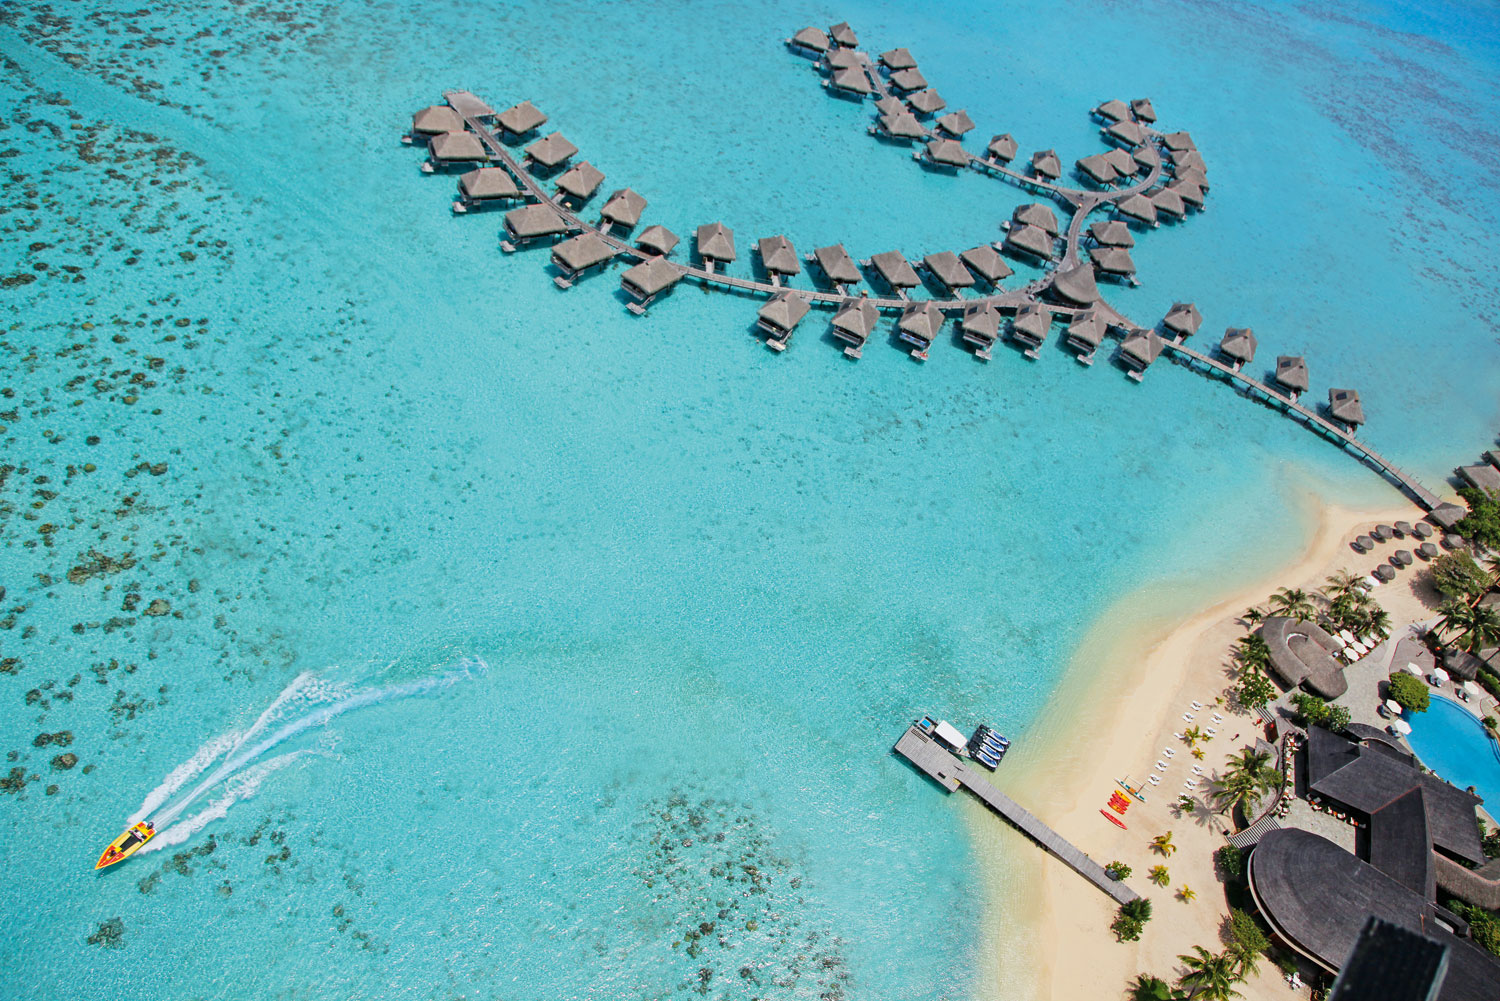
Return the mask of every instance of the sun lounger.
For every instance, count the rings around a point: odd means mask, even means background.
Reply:
[[[1182,717],[1185,721],[1192,722],[1195,717],[1190,713],[1185,712]]]
[[[1217,737],[1217,730],[1212,727],[1206,727],[1205,731],[1210,738]]]
[[[1217,723],[1221,723],[1224,721],[1224,717],[1220,714],[1215,711],[1212,715],[1213,720]]]
[[[1197,711],[1201,711],[1203,709],[1203,705],[1199,702],[1195,700],[1191,703],[1193,710]]]
[[[1178,732],[1173,734],[1174,738],[1185,741],[1187,739],[1184,733]]]
[[[1165,748],[1162,753],[1165,757],[1170,758],[1175,756],[1176,751],[1170,748]]]
[[[1158,770],[1163,772],[1167,769],[1167,765],[1161,761],[1156,761],[1155,766]]]
[[[1155,776],[1148,776],[1148,780],[1152,785],[1156,786],[1160,785],[1160,779]]]
[[[1202,767],[1198,765],[1194,765],[1192,769],[1193,773],[1200,776],[1204,774]]]
[[[1186,780],[1183,785],[1184,788],[1190,791],[1195,788],[1195,783],[1191,780]]]

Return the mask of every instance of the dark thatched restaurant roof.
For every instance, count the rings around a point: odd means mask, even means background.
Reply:
[[[428,144],[432,159],[447,162],[460,162],[479,161],[487,159],[486,151],[479,138],[473,132],[449,132],[434,136]]]
[[[964,108],[942,116],[936,123],[938,128],[951,136],[960,137],[975,128],[975,124]]]
[[[892,288],[911,288],[920,284],[920,279],[906,258],[899,251],[890,251],[871,256],[870,264]]]
[[[993,246],[986,244],[963,251],[960,256],[969,270],[987,282],[995,283],[1013,274],[1013,270],[1007,265]]]
[[[637,237],[636,246],[646,251],[664,256],[670,254],[680,241],[677,235],[662,225],[657,224],[649,227]]]
[[[841,243],[814,250],[814,258],[829,280],[834,283],[847,285],[859,282],[863,277],[857,266]]]
[[[527,99],[501,113],[498,117],[499,124],[506,131],[516,135],[523,134],[537,128],[546,123],[547,117]]]
[[[1257,341],[1251,328],[1227,328],[1220,345],[1220,351],[1226,356],[1243,364],[1253,361],[1257,346]]]
[[[622,274],[622,285],[632,288],[643,297],[653,296],[676,284],[682,277],[681,271],[661,257],[653,257],[632,267]]]
[[[924,268],[944,285],[951,289],[972,287],[975,283],[974,277],[959,259],[958,255],[950,251],[943,251],[927,255],[923,259]]]
[[[1202,317],[1195,305],[1191,303],[1175,302],[1165,315],[1163,323],[1166,328],[1172,332],[1186,337],[1197,333],[1202,323]]]
[[[627,226],[637,225],[648,203],[643,197],[629,188],[617,190],[611,194],[601,210],[601,215],[612,222]]]
[[[521,190],[509,172],[502,167],[482,167],[464,173],[459,179],[460,188],[467,197],[478,200],[520,197]]]
[[[578,152],[578,148],[559,132],[554,132],[534,142],[525,148],[525,152],[536,162],[547,167],[557,166],[570,158]]]
[[[573,271],[582,270],[607,261],[617,253],[616,249],[593,231],[586,231],[559,244],[553,250],[552,255],[555,261]]]
[[[1302,356],[1278,356],[1274,377],[1277,382],[1286,389],[1298,392],[1305,392],[1310,386],[1307,364]]]
[[[987,148],[988,154],[995,159],[1007,163],[1014,159],[1018,151],[1018,143],[1009,133],[993,136]]]
[[[757,244],[757,252],[766,271],[786,275],[798,274],[801,269],[800,261],[791,242],[783,234],[760,239]]]
[[[699,256],[707,260],[722,262],[733,262],[736,258],[733,231],[719,221],[699,226],[695,233],[696,248]]]
[[[1352,389],[1329,389],[1329,409],[1332,416],[1336,419],[1348,424],[1359,425],[1365,423],[1365,418],[1357,391]]]
[[[882,64],[893,71],[917,67],[917,62],[906,47],[899,47],[882,53],[879,57]]]
[[[1044,258],[1052,258],[1054,251],[1054,237],[1039,227],[1031,225],[1013,225],[1006,234],[1003,244],[1006,248],[1028,255]]]
[[[946,103],[936,90],[927,89],[908,95],[907,102],[917,113],[928,115],[934,114],[946,107]]]
[[[1330,699],[1343,695],[1347,688],[1343,667],[1331,654],[1338,646],[1317,623],[1299,621],[1286,616],[1272,616],[1262,622],[1259,633],[1269,648],[1272,672],[1288,687],[1302,686],[1321,698]]]
[[[933,162],[947,166],[960,167],[967,166],[970,159],[968,154],[955,139],[937,139],[928,143],[926,147],[926,154]]]
[[[457,113],[448,105],[434,105],[423,109],[415,113],[412,118],[412,132],[426,135],[438,135],[449,132],[462,132],[465,124]]]
[[[1099,245],[1129,248],[1135,246],[1135,240],[1128,226],[1119,220],[1108,220],[1092,223],[1087,233]]]
[[[557,189],[580,199],[591,197],[605,179],[604,174],[587,161],[581,161],[571,167],[557,179]]]
[[[1052,289],[1059,297],[1073,304],[1083,306],[1090,305],[1097,301],[1100,297],[1093,269],[1090,265],[1081,264],[1072,268],[1060,269],[1054,274]]]

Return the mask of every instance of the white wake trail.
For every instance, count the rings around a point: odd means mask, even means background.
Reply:
[[[179,823],[174,824],[164,829],[138,851],[143,853],[181,844],[215,820],[222,819],[234,803],[253,798],[266,777],[306,755],[316,753],[311,749],[303,749],[276,756],[251,768],[242,774],[233,777],[226,782],[224,795],[212,801],[206,809]]]
[[[177,766],[160,785],[149,793],[138,808],[129,818],[127,826],[135,824],[162,806],[187,782],[208,768],[211,763],[237,745],[242,734],[233,732],[210,739],[191,757]]]

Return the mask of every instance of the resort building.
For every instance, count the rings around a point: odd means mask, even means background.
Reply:
[[[1304,687],[1313,694],[1326,699],[1334,699],[1344,694],[1348,688],[1343,666],[1333,654],[1340,647],[1331,636],[1315,623],[1282,616],[1272,616],[1262,622],[1259,633],[1269,649],[1271,670],[1286,688]]]

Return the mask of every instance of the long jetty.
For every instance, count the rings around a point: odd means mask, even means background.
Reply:
[[[1150,192],[1166,175],[1166,135],[1151,122],[1135,120],[1143,140],[1138,150],[1148,169],[1146,175],[1125,186],[1099,189],[1078,188],[1018,171],[994,157],[965,151],[967,168],[1054,200],[1069,216],[1061,238],[1065,246],[1056,266],[1024,287],[1006,290],[996,286],[989,295],[965,297],[953,291],[948,298],[913,299],[906,296],[850,295],[844,285],[829,290],[744,278],[663,258],[616,235],[608,223],[588,224],[563,198],[545,188],[484,120],[494,115],[486,104],[467,90],[444,91],[445,101],[482,144],[487,162],[504,167],[528,199],[551,206],[572,233],[592,232],[620,258],[634,262],[658,260],[682,278],[708,287],[766,299],[790,292],[819,309],[836,310],[853,301],[868,303],[881,312],[900,312],[928,301],[947,317],[960,315],[973,306],[986,304],[1011,315],[1027,305],[1043,304],[1054,318],[1067,321],[1091,310],[1106,321],[1105,336],[1119,342],[1144,327],[1101,299],[1082,305],[1060,296],[1054,287],[1059,273],[1088,266],[1081,254],[1084,221],[1097,210],[1112,208],[1127,198]],[[1353,425],[1344,425],[1299,402],[1296,393],[1271,386],[1229,363],[1188,346],[1183,336],[1162,336],[1161,353],[1189,370],[1233,385],[1242,395],[1276,409],[1333,443],[1375,471],[1429,513],[1444,505],[1443,499],[1355,435]],[[888,79],[866,52],[851,49],[877,100],[893,97]],[[922,142],[943,137],[935,127],[919,122]]]
[[[1121,904],[1138,899],[1138,895],[1122,882],[1112,879],[1101,865],[1060,836],[1048,826],[999,790],[967,764],[944,748],[931,736],[916,726],[910,726],[894,745],[894,751],[950,793],[964,788],[1034,842]]]

